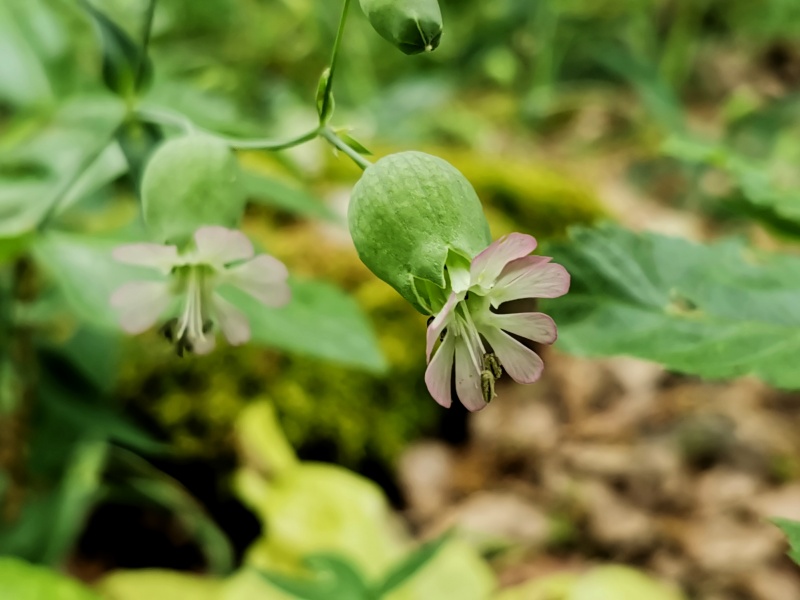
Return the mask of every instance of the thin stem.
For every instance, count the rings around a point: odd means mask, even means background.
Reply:
[[[326,114],[331,101],[333,81],[338,57],[339,50],[343,36],[350,4],[350,0],[344,0],[343,7],[333,48],[329,68],[329,74],[325,89],[323,103],[320,112],[321,116]]]
[[[85,157],[78,167],[58,190],[54,195],[47,209],[39,221],[38,228],[41,231],[45,229],[55,214],[58,207],[78,181],[83,174],[94,164],[108,147],[113,138],[110,138],[107,142],[99,146],[96,150]]]
[[[144,70],[147,59],[149,43],[151,36],[152,26],[157,0],[150,0],[145,15],[142,34],[142,39],[140,59],[137,68],[135,80],[136,86],[138,88],[144,75]]]
[[[326,127],[319,132],[319,135],[328,141],[332,145],[344,153],[363,170],[366,170],[372,163],[357,152],[351,147],[337,136],[330,128]]]
[[[319,126],[309,131],[288,140],[277,140],[266,138],[256,138],[250,139],[226,137],[200,127],[183,115],[161,109],[141,108],[136,111],[137,116],[144,121],[157,124],[179,128],[185,132],[200,132],[214,137],[236,149],[247,149],[277,151],[287,149],[315,139],[320,133],[321,128]]]

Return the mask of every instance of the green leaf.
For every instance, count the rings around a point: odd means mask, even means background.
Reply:
[[[74,580],[44,567],[32,565],[22,560],[11,557],[0,557],[0,598],[11,600],[101,600],[93,591]]]
[[[327,283],[315,281],[291,281],[292,299],[287,306],[280,308],[267,308],[249,295],[235,288],[228,287],[221,290],[222,295],[235,304],[246,314],[250,323],[253,342],[269,347],[324,359],[365,369],[374,372],[383,372],[386,367],[385,360],[367,318],[354,300],[337,288]]]
[[[332,91],[327,95],[330,78],[331,69],[327,68],[320,77],[316,95],[316,104],[321,126],[327,124],[333,114],[335,107],[335,102]]]
[[[406,558],[390,570],[381,583],[377,586],[375,594],[376,598],[382,598],[411,578],[434,558],[446,542],[450,540],[452,532],[448,531],[434,540],[423,544]]]
[[[103,48],[102,78],[109,90],[124,98],[132,98],[139,92],[146,90],[152,81],[152,64],[150,60],[124,30],[86,0],[80,0],[80,4],[92,18],[99,31],[102,40]]]
[[[364,155],[371,156],[373,153],[358,141],[347,133],[346,131],[337,131],[336,135],[341,139],[349,146],[359,154]]]
[[[302,189],[288,184],[273,177],[252,171],[245,171],[242,176],[243,184],[249,198],[261,204],[272,206],[305,217],[322,219],[330,221],[338,220],[337,215],[326,205]]]
[[[26,120],[19,122],[17,131],[7,131],[0,147],[0,238],[16,238],[35,229],[43,218],[54,205],[71,204],[119,174],[119,164],[108,147],[123,116],[123,107],[116,101],[88,96],[75,98],[62,106],[53,116],[35,124]]]
[[[753,374],[776,386],[789,389],[800,388],[800,372],[797,368],[800,336],[800,258],[755,252],[734,239],[707,246],[653,234],[638,235],[615,226],[573,230],[570,241],[555,245],[548,250],[572,274],[572,287],[568,295],[542,304],[559,325],[559,347],[569,352],[587,356],[630,355],[663,363],[667,368],[710,378],[726,378]]]
[[[796,564],[800,565],[800,522],[784,518],[777,517],[770,520],[783,531],[787,537],[790,546],[790,550],[787,554]]]
[[[233,568],[234,557],[230,542],[224,533],[202,507],[180,483],[137,455],[121,448],[113,447],[111,456],[113,472],[123,479],[112,490],[117,501],[134,501],[151,503],[168,510],[194,539],[204,554],[208,565],[208,570],[213,574],[228,574]]]
[[[119,330],[117,313],[110,306],[110,296],[116,288],[129,281],[151,280],[158,276],[155,270],[135,267],[116,262],[112,256],[113,249],[126,242],[118,239],[97,239],[87,235],[50,231],[36,239],[33,249],[34,256],[41,268],[52,277],[73,313],[85,322],[106,329]]]
[[[234,154],[226,144],[211,136],[199,134],[193,134],[170,139],[158,148],[147,163],[141,182],[142,210],[147,226],[158,240],[181,244],[188,241],[196,230],[205,225],[237,226],[244,210],[246,198],[238,162]]]
[[[185,598],[193,600],[229,600],[228,594],[223,593],[224,582],[218,579],[182,572],[148,568],[128,571],[115,571],[103,578],[96,587],[106,600],[175,600]]]
[[[329,600],[338,599],[359,600],[372,600],[368,588],[357,568],[344,558],[329,554],[313,554],[304,558],[304,562],[314,574],[313,578],[293,578],[271,570],[259,570],[260,574],[270,583],[279,589],[304,600]]]
[[[101,478],[107,455],[107,444],[100,439],[87,439],[77,443],[61,484],[58,504],[48,536],[48,545],[43,558],[46,563],[56,565],[61,561],[78,536],[90,511],[99,497],[101,485]]]

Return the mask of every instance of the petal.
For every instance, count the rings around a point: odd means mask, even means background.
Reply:
[[[219,226],[206,226],[198,229],[194,235],[196,250],[194,254],[195,260],[217,266],[222,266],[231,262],[250,258],[254,256],[254,249],[249,239],[240,231]]]
[[[157,269],[165,273],[169,273],[172,268],[178,263],[178,254],[177,247],[173,245],[165,245],[149,243],[136,243],[117,247],[112,252],[113,258],[118,262]]]
[[[110,299],[111,306],[120,312],[120,324],[125,331],[131,334],[139,334],[153,326],[170,305],[172,299],[169,287],[166,282],[131,282],[123,285],[114,291]]]
[[[542,344],[551,344],[555,342],[557,337],[557,328],[552,318],[542,313],[523,313],[505,314],[491,313],[489,322],[498,328],[505,331]]]
[[[469,411],[478,411],[486,406],[481,385],[481,373],[473,362],[469,349],[467,340],[461,335],[456,343],[455,362],[455,370],[456,390],[460,401]]]
[[[282,262],[271,256],[262,254],[249,261],[226,270],[220,277],[220,283],[226,283],[237,287],[249,294],[267,306],[274,307],[279,307],[288,303],[291,297],[291,291],[286,281],[288,277],[288,271]]]
[[[472,285],[479,285],[485,288],[490,288],[508,263],[531,254],[537,245],[535,238],[529,235],[518,233],[513,233],[502,237],[494,242],[472,260],[470,271]]]
[[[431,362],[431,354],[437,339],[438,339],[449,321],[449,316],[459,300],[459,296],[455,293],[452,293],[440,312],[428,327],[426,338],[426,354],[427,362]]]
[[[244,313],[217,294],[213,294],[212,303],[215,315],[223,334],[229,343],[234,346],[240,345],[246,343],[251,338],[251,331],[249,323]]]
[[[507,334],[493,327],[485,327],[481,331],[499,359],[502,366],[517,383],[532,383],[538,380],[542,373],[544,365],[540,357],[534,352]]]
[[[563,266],[551,262],[549,257],[530,256],[515,260],[506,266],[489,296],[493,307],[508,301],[525,298],[554,298],[566,294],[569,288],[570,276]]]
[[[451,391],[451,379],[453,368],[455,344],[455,337],[454,333],[448,333],[427,367],[425,375],[425,382],[431,396],[435,399],[437,403],[446,408],[450,407],[452,402]]]

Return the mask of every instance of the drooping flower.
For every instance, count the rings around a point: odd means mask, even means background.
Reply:
[[[290,300],[290,290],[287,283],[288,272],[284,264],[275,258],[264,254],[256,255],[251,242],[242,232],[219,226],[204,226],[194,233],[192,247],[180,252],[177,246],[148,243],[131,244],[116,248],[112,254],[118,262],[158,269],[167,278],[159,281],[137,281],[124,284],[113,293],[110,302],[119,311],[121,327],[130,334],[142,333],[166,317],[167,321],[163,328],[164,335],[175,344],[179,355],[186,351],[202,354],[210,352],[215,346],[214,328],[218,327],[232,346],[242,344],[250,339],[250,328],[246,315],[218,293],[219,286],[230,285],[240,289],[269,307],[280,307]]]
[[[482,409],[494,396],[494,385],[504,369],[517,383],[534,383],[541,375],[544,366],[541,358],[517,338],[551,345],[557,338],[556,325],[550,317],[538,312],[504,312],[501,305],[516,300],[559,297],[568,292],[570,278],[563,266],[551,262],[551,258],[531,255],[537,244],[533,236],[513,233],[494,242],[472,260],[469,267],[448,266],[449,296],[441,309],[430,321],[427,332],[427,354],[428,364],[425,379],[429,391],[435,400],[444,407],[451,406],[451,383],[455,369],[455,385],[457,396],[467,409],[474,411]]]

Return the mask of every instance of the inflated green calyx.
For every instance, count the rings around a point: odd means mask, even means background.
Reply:
[[[360,0],[361,7],[375,30],[383,37],[405,53],[411,55],[433,50],[438,47],[443,29],[441,12],[437,0]]]
[[[167,141],[158,148],[147,163],[142,179],[141,188],[143,215],[147,226],[157,240],[179,244],[187,241],[198,228],[207,225],[219,225],[233,229],[237,226],[245,207],[246,197],[241,181],[239,166],[235,156],[226,144],[210,136],[196,134],[184,136]]]
[[[430,314],[437,300],[443,298],[447,281],[445,267],[459,257],[465,265],[492,242],[480,201],[471,185],[459,171],[442,159],[422,152],[404,152],[385,157],[368,168],[353,189],[348,214],[350,232],[360,258],[373,273],[393,287],[421,313]]]

